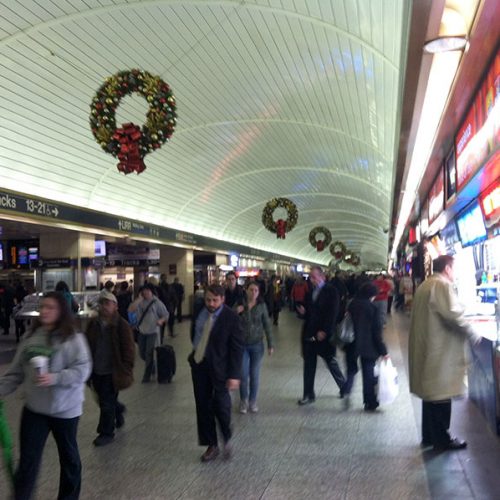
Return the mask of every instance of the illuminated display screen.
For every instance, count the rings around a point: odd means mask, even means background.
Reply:
[[[28,250],[26,247],[20,246],[22,247],[18,247],[17,254],[17,263],[20,265],[27,265],[28,263]]]
[[[106,255],[106,242],[103,240],[95,240],[95,257],[105,257]]]
[[[4,244],[0,243],[0,262],[3,261],[3,245]]]
[[[469,246],[486,239],[487,235],[486,229],[479,204],[475,204],[472,208],[463,213],[460,217],[457,218],[457,225],[459,236],[463,246]]]
[[[34,261],[38,260],[38,247],[29,247],[28,249],[28,253],[29,261]]]

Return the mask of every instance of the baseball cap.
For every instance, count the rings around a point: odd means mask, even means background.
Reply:
[[[117,299],[115,295],[112,293],[106,290],[102,290],[100,293],[99,298],[99,302],[101,302],[105,300],[109,300],[109,301],[117,303]]]

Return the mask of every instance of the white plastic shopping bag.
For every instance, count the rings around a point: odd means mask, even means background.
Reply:
[[[376,374],[378,371],[378,400],[380,405],[384,405],[391,404],[396,398],[399,392],[398,379],[397,371],[389,357],[377,362],[376,369]]]

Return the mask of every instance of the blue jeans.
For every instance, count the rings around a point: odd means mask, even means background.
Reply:
[[[241,400],[249,400],[253,402],[256,401],[259,385],[260,369],[264,353],[264,342],[259,342],[261,343],[245,346],[242,365],[242,377],[240,387],[240,396]]]

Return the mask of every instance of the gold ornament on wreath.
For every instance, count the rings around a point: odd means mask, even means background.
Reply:
[[[298,213],[296,205],[290,200],[286,198],[273,198],[264,207],[262,215],[262,224],[271,232],[276,233],[278,239],[285,239],[285,234],[293,229],[297,223],[298,219]],[[284,208],[287,212],[287,220],[279,219],[275,222],[273,218],[274,211],[278,208]]]
[[[347,250],[346,246],[340,241],[336,241],[331,244],[329,248],[332,255],[336,260],[342,260],[346,254]]]
[[[309,241],[312,246],[316,248],[318,252],[320,252],[331,243],[332,239],[331,233],[326,227],[322,226],[318,226],[313,228],[309,234]],[[316,239],[316,236],[319,234],[323,235],[324,239]]]
[[[172,136],[176,123],[176,103],[175,98],[168,84],[159,77],[138,69],[133,69],[129,71],[122,71],[106,79],[93,98],[91,105],[90,123],[92,132],[96,140],[105,151],[120,160],[117,167],[120,172],[127,174],[134,172],[138,174],[144,171],[146,167],[143,160],[147,154],[161,147]],[[115,114],[122,98],[133,93],[137,93],[144,97],[149,105],[149,109],[146,116],[146,123],[141,127],[132,123],[124,123],[121,128],[117,128]]]

